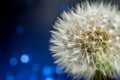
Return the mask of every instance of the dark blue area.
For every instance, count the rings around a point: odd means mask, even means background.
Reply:
[[[73,4],[77,1],[73,0],[11,0],[5,1],[7,0],[1,0],[1,5],[0,10],[1,15],[0,16],[0,80],[72,80],[72,77],[70,76],[66,76],[69,74],[64,73],[64,71],[61,67],[56,64],[54,64],[54,62],[53,58],[51,54],[52,54],[49,50],[50,43],[49,42],[51,36],[50,32],[53,28],[52,26],[61,13],[61,12],[66,11],[68,11],[70,3],[71,4],[75,5]]]
[[[50,31],[51,29],[52,31],[52,26],[55,21],[55,20],[57,16],[59,12],[60,14],[60,10],[65,11],[69,10],[68,9],[68,4],[64,3],[62,4],[57,1],[49,1],[47,2],[44,0],[19,0],[16,1],[14,0],[7,2],[10,4],[6,4],[6,1],[2,2],[1,3],[6,6],[0,8],[6,8],[2,11],[1,12],[2,14],[0,22],[0,80],[69,80],[72,78],[68,78],[67,75],[65,75],[63,70],[55,64],[50,51],[49,50],[49,45],[50,45],[49,41],[51,36]]]
[[[17,26],[16,29],[16,33],[19,34],[23,34],[24,32],[24,27],[22,26]]]
[[[63,11],[68,11],[69,7],[67,4],[62,4],[61,9]]]

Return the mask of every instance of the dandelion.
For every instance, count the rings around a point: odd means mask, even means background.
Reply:
[[[120,66],[119,68],[120,60],[120,14],[119,15],[120,11],[117,8],[117,6],[109,4],[104,4],[103,2],[99,3],[92,3],[86,2],[82,4],[78,4],[75,9],[72,9],[67,12],[63,12],[61,16],[56,22],[54,28],[56,30],[51,31],[52,35],[52,37],[50,41],[51,42],[50,49],[51,50],[56,61],[54,62],[56,63],[64,68],[65,72],[66,72],[73,76],[74,79],[79,79],[83,77],[86,80],[105,80],[105,77],[116,78],[116,80],[119,74],[120,76]]]

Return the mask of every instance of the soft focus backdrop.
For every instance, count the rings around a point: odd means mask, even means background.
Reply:
[[[62,67],[58,66],[55,64],[50,52],[49,49],[50,30],[53,30],[52,26],[56,20],[59,15],[64,11],[66,11],[77,3],[82,3],[80,2],[85,0],[7,0],[1,0],[0,3],[0,80],[72,80],[72,78],[63,72],[63,71]],[[113,1],[118,4],[120,0],[115,0],[117,1]],[[98,1],[96,0],[89,0],[92,1]]]

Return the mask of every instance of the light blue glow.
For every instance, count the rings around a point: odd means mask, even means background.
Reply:
[[[32,65],[32,69],[34,72],[38,72],[40,68],[40,64],[34,64]]]
[[[51,77],[47,77],[49,78],[46,78],[46,80],[53,80],[55,79]]]
[[[24,27],[22,26],[17,26],[16,29],[16,33],[19,34],[23,34],[24,32]]]
[[[64,73],[63,68],[59,66],[57,66],[55,71],[56,71],[57,74],[60,75]]]
[[[9,60],[9,64],[12,66],[16,66],[18,62],[18,60],[14,57]]]
[[[12,75],[8,75],[10,76],[7,76],[7,80],[15,80],[13,76]]]
[[[52,68],[47,66],[48,67],[44,67],[43,70],[43,75],[47,77],[52,75],[53,71]]]
[[[23,54],[20,59],[22,63],[28,63],[29,61],[29,56],[25,54]]]

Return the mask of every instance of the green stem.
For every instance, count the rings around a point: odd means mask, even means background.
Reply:
[[[101,73],[100,71],[96,70],[93,80],[117,80],[114,78],[109,78],[111,77],[108,78]]]
[[[92,61],[93,65],[97,67],[98,68],[95,72],[95,74],[93,80],[107,80],[105,79],[109,80],[117,80],[113,78],[114,76],[113,75],[113,71],[112,73],[111,68],[109,63],[106,57],[102,56],[102,54],[105,54],[101,51],[97,51],[94,55],[93,57],[92,55]],[[110,78],[107,79],[106,75],[107,76]]]

